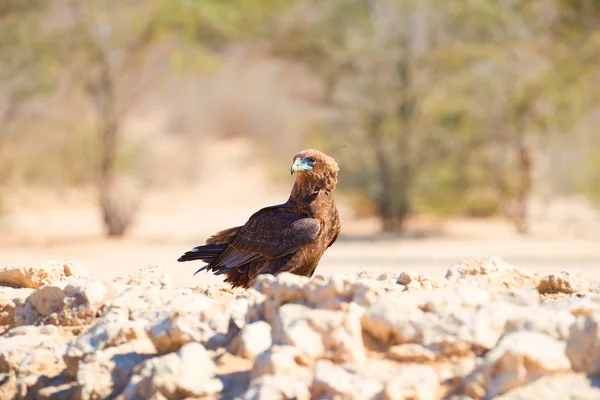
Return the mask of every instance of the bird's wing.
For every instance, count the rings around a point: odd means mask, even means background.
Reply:
[[[337,209],[334,209],[334,216],[332,220],[332,221],[335,226],[335,234],[332,240],[331,240],[327,246],[327,248],[331,247],[335,242],[338,238],[341,229],[339,215]]]
[[[280,208],[269,207],[254,214],[240,230],[224,251],[208,266],[208,270],[217,270],[219,274],[231,269],[259,261],[273,260],[293,253],[303,246],[316,238],[320,230],[320,224],[318,220]]]
[[[220,245],[229,243],[238,233],[242,226],[238,226],[236,227],[230,228],[216,233],[206,240],[206,245]]]

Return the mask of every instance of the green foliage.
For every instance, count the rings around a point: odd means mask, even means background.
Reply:
[[[50,50],[53,38],[52,33],[43,27],[42,21],[47,5],[44,1],[36,0],[4,0],[0,6],[0,81],[0,146],[2,140],[8,136],[9,126],[24,103],[36,96],[47,93],[55,87],[57,74],[57,61]]]
[[[219,70],[222,49],[239,44],[269,44],[274,55],[307,67],[322,85],[322,96],[316,104],[324,117],[307,124],[307,140],[336,157],[343,169],[339,187],[364,215],[379,214],[386,229],[401,229],[403,221],[412,211],[450,215],[488,216],[499,212],[514,220],[517,228],[526,230],[526,201],[536,191],[535,172],[539,163],[555,165],[551,150],[568,145],[579,158],[576,173],[562,173],[558,186],[572,188],[599,199],[599,155],[591,149],[600,145],[592,115],[600,101],[600,2],[589,0],[459,0],[447,3],[428,0],[172,0],[89,0],[58,2],[35,0],[6,0],[0,3],[0,171],[4,177],[16,171],[28,181],[75,184],[93,181],[99,175],[135,175],[144,181],[154,163],[144,142],[132,142],[123,134],[125,118],[163,78],[172,74],[199,74]],[[69,116],[70,129],[42,129],[47,122],[29,116],[14,124],[26,104],[58,88],[58,93],[81,106]],[[273,136],[261,144],[272,153]],[[15,135],[7,142],[7,132],[32,134]],[[239,123],[237,116],[230,114],[231,123]]]
[[[333,110],[321,128],[316,143],[334,152],[344,142],[358,149],[340,153],[341,164],[347,166],[341,187],[353,193],[361,192],[375,204],[384,219],[401,220],[412,210],[449,214],[486,215],[502,211],[522,233],[527,231],[527,199],[534,189],[532,176],[542,143],[571,130],[600,100],[591,82],[598,79],[600,24],[599,3],[585,0],[521,1],[464,0],[444,3],[378,0],[364,1],[337,0],[321,3],[305,2],[275,41],[275,53],[307,65],[323,83],[323,100]],[[397,220],[391,227],[402,226]]]

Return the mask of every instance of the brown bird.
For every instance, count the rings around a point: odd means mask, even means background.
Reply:
[[[236,287],[250,288],[258,274],[276,274],[286,271],[297,275],[312,276],[325,250],[335,242],[340,231],[340,221],[333,197],[339,169],[334,159],[319,151],[310,149],[302,151],[295,156],[291,168],[291,174],[298,174],[287,203],[264,208],[253,214],[245,225],[232,228],[216,233],[206,241],[205,245],[196,247],[179,258],[178,261],[202,260],[208,264],[195,273],[205,270],[212,271],[216,275],[227,274],[225,281]]]

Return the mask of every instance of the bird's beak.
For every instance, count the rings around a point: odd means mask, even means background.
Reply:
[[[295,173],[299,172],[312,171],[313,167],[311,163],[306,159],[296,159],[292,165],[290,171],[292,175]]]

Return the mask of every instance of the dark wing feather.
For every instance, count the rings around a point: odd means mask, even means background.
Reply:
[[[196,247],[191,250],[187,252],[177,260],[181,262],[184,261],[201,260],[207,263],[214,261],[221,253],[226,247],[226,244],[219,245],[205,245]]]
[[[230,228],[216,233],[206,240],[206,245],[220,245],[229,243],[237,234],[242,227],[241,225],[236,227]]]
[[[265,262],[287,256],[295,252],[304,245],[315,239],[320,229],[320,223],[315,219],[283,209],[269,207],[253,215],[250,219],[240,230],[224,251],[214,260],[210,264],[207,269],[223,273],[222,270],[229,270],[253,263],[257,266],[261,265]],[[261,272],[253,271],[253,275]]]

